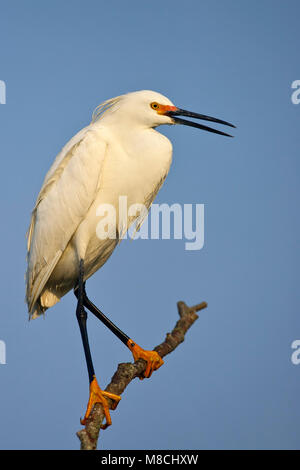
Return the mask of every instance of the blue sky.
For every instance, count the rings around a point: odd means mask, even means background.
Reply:
[[[2,232],[0,340],[6,343],[7,365],[0,365],[0,447],[4,449],[77,449],[79,442],[75,435],[88,398],[88,380],[76,317],[74,296],[69,294],[43,318],[29,323],[24,299],[25,237],[31,210],[45,174],[57,153],[67,140],[89,122],[93,109],[103,100],[129,91],[151,89],[165,94],[179,107],[225,119],[238,125],[234,140],[184,127],[160,128],[172,141],[174,149],[172,168],[156,202],[205,204],[205,244],[201,251],[186,251],[182,240],[158,240],[124,241],[104,267],[88,283],[88,294],[113,320],[142,346],[149,348],[159,343],[177,320],[176,302],[183,299],[190,305],[206,300],[209,305],[188,334],[185,343],[166,359],[165,364],[149,381],[134,381],[128,388],[117,411],[112,412],[113,426],[101,434],[101,447],[109,449],[196,449],[299,448],[299,367],[291,363],[291,343],[300,336],[298,271],[299,261],[299,106],[291,103],[291,83],[299,78],[299,2],[270,0],[246,2],[232,1],[160,1],[142,2],[102,1],[23,1],[0,2],[0,79],[6,82],[8,102],[0,107],[2,182]],[[131,353],[94,318],[89,318],[88,327],[96,371],[100,385],[106,386],[119,362],[131,361]]]

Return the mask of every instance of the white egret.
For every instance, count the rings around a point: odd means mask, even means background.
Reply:
[[[146,360],[147,366],[144,376],[148,377],[164,363],[156,351],[145,351],[120,330],[88,299],[85,289],[85,281],[102,266],[111,255],[122,235],[112,238],[101,239],[97,236],[96,229],[99,218],[96,213],[100,204],[109,204],[118,208],[119,195],[127,195],[128,204],[144,204],[149,208],[168,174],[172,157],[172,144],[167,138],[155,130],[157,126],[165,124],[183,124],[227,136],[227,134],[200,124],[176,117],[181,115],[235,127],[230,123],[201,114],[192,113],[176,107],[169,99],[154,91],[138,91],[111,99],[96,108],[91,124],[80,131],[67,143],[58,155],[46,176],[33,211],[28,234],[28,245],[27,292],[26,296],[30,318],[36,318],[59,301],[72,288],[78,300],[76,313],[81,333],[86,359],[90,385],[90,397],[82,425],[86,422],[95,402],[103,404],[106,418],[105,428],[111,423],[106,397],[113,398],[116,407],[120,397],[101,390],[96,379],[88,341],[85,307],[98,317],[131,351],[135,360],[142,358]],[[126,230],[135,221],[131,217],[127,222]]]

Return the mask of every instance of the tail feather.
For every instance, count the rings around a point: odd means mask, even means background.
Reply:
[[[27,290],[26,301],[27,301],[30,318],[35,318],[46,310],[50,306],[54,305],[59,299],[56,295],[46,289],[43,298],[43,291],[47,282],[53,271],[56,265],[62,254],[59,250],[50,265],[46,264],[40,271],[33,281],[30,280],[30,271],[27,275]],[[51,305],[51,295],[52,297],[52,303]],[[55,296],[56,300],[53,302]],[[49,298],[49,293],[51,294]]]
[[[47,289],[45,289],[35,304],[33,305],[32,310],[29,314],[29,319],[35,319],[44,314],[46,310],[54,305],[58,302],[60,301],[60,297],[58,297],[58,295],[51,291]]]

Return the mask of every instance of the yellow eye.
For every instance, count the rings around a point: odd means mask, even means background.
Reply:
[[[150,106],[151,106],[152,109],[157,110],[158,110],[160,106],[159,105],[157,102],[152,102]]]

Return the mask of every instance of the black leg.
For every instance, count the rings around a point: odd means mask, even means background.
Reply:
[[[84,288],[83,278],[84,272],[83,260],[80,261],[79,276],[78,286],[76,289],[76,296],[78,300],[76,311],[76,314],[79,325],[82,341],[84,349],[89,378],[89,382],[91,383],[95,375],[89,344],[86,324],[87,322],[87,314],[84,308],[84,304],[83,302],[85,293]]]
[[[84,306],[92,313],[112,331],[125,345],[129,348],[133,355],[134,361],[141,359],[146,360],[147,366],[144,373],[144,377],[150,377],[153,371],[158,369],[164,362],[156,351],[148,351],[143,349],[136,343],[131,339],[112,322],[89,300],[85,291],[85,285],[82,281],[82,285],[74,289],[74,293],[78,299],[78,305],[81,297],[82,296],[81,304],[83,309]],[[88,358],[87,363],[88,365]]]
[[[85,285],[83,281],[84,277],[84,264],[83,260],[80,260],[78,286],[73,290],[78,300],[76,311],[76,314],[80,329],[84,349],[90,384],[90,395],[84,419],[81,419],[81,424],[85,425],[89,417],[95,403],[102,403],[103,409],[106,419],[106,423],[100,426],[103,430],[111,424],[111,420],[107,398],[113,399],[112,409],[115,409],[121,398],[120,396],[101,390],[99,386],[96,378],[93,364],[89,344],[86,324],[87,320],[87,314],[84,308],[85,289]]]
[[[128,346],[128,341],[131,339],[122,331],[110,320],[106,317],[104,313],[99,310],[88,298],[85,289],[85,283],[83,284],[82,299],[82,304],[111,330],[126,346]],[[80,295],[80,290],[79,292],[80,286],[74,290],[74,292],[79,301]]]

